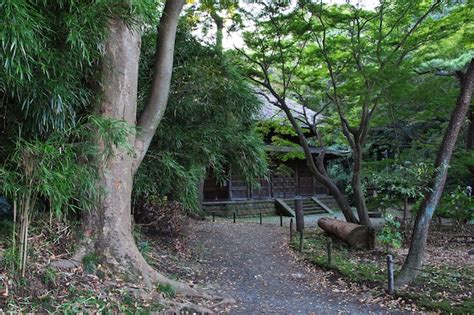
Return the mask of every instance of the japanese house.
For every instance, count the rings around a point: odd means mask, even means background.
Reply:
[[[230,216],[234,211],[239,215],[249,215],[261,213],[268,214],[278,212],[278,203],[286,203],[287,207],[291,208],[295,202],[291,201],[296,198],[303,198],[305,212],[310,213],[322,213],[326,207],[335,208],[335,202],[325,187],[314,179],[304,159],[300,158],[288,159],[284,161],[274,161],[273,156],[302,152],[302,148],[297,144],[298,140],[296,137],[286,137],[296,144],[292,146],[279,146],[267,144],[265,149],[274,163],[271,163],[266,178],[259,181],[260,185],[255,188],[230,170],[229,180],[222,184],[217,183],[213,178],[207,178],[204,183],[203,192],[203,207],[208,212],[213,212],[219,215]],[[263,104],[259,120],[264,121],[271,120],[282,124],[289,123],[281,109],[273,105],[266,99],[261,97]],[[312,111],[293,101],[287,101],[294,115],[303,121],[304,116],[309,117],[317,114]],[[349,152],[338,151],[325,149],[325,161],[347,155]],[[323,150],[317,147],[311,147],[311,153],[318,156]],[[266,136],[265,142],[270,142],[273,132]],[[306,128],[308,133],[310,128]]]

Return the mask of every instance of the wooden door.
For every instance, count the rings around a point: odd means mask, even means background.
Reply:
[[[238,176],[234,175],[231,176],[230,187],[230,199],[233,200],[238,200],[249,199],[250,197],[250,193],[249,186],[246,181]]]
[[[217,201],[228,200],[229,198],[228,184],[227,182],[222,185],[218,184],[215,178],[211,177],[208,177],[204,182],[203,193],[203,197],[204,201]]]
[[[311,196],[315,193],[315,189],[314,180],[313,176],[305,162],[302,162],[298,164],[298,185],[299,195],[302,196]]]
[[[272,179],[272,194],[274,198],[291,198],[297,196],[297,175],[295,165],[289,163],[285,165],[281,165],[278,169],[273,170]]]
[[[257,189],[257,187],[252,187],[252,199],[258,199],[260,200],[272,198],[271,197],[270,181],[267,179],[260,179],[258,181],[260,185]]]

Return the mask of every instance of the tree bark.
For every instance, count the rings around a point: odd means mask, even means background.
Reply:
[[[218,14],[217,14],[215,10],[211,11],[211,16],[216,26],[216,39],[215,46],[216,52],[220,55],[222,55],[223,51],[223,37],[224,19]]]
[[[403,217],[402,222],[403,220],[403,227],[405,230],[406,232],[407,222],[408,206],[408,197],[405,197],[404,200]]]
[[[361,225],[345,222],[330,218],[325,217],[318,220],[318,226],[325,231],[331,235],[335,236],[349,245],[354,248],[362,249],[365,248],[372,249],[375,242],[375,235],[374,230],[368,227]]]
[[[468,115],[469,123],[469,127],[467,137],[466,145],[466,149],[467,153],[471,152],[474,148],[474,111],[472,106],[470,106]],[[468,169],[470,173],[471,176],[469,185],[473,188],[474,182],[474,166],[469,166]]]
[[[165,112],[169,95],[173,65],[174,51],[177,27],[180,13],[184,4],[184,0],[167,0],[165,6],[158,30],[157,41],[153,70],[153,76],[152,83],[144,110],[140,117],[138,124],[139,133],[135,141],[136,158],[133,165],[133,173],[135,173],[142,161],[150,145],[157,128]]]
[[[396,286],[399,287],[409,284],[416,278],[422,266],[422,262],[425,250],[430,223],[435,210],[438,205],[445,186],[449,165],[456,142],[471,102],[472,93],[474,88],[474,59],[472,59],[465,74],[458,71],[457,75],[460,82],[460,91],[457,102],[444,136],[435,163],[435,176],[433,180],[431,192],[427,194],[423,203],[417,215],[411,240],[409,252],[402,268],[395,281]]]
[[[362,188],[361,182],[362,162],[362,146],[357,143],[353,150],[353,156],[354,160],[353,165],[353,175],[351,180],[351,184],[353,189],[353,193],[356,204],[357,211],[360,223],[365,226],[372,227],[371,220],[370,220],[364,194]]]
[[[352,212],[352,210],[345,196],[328,176],[324,167],[324,163],[320,160],[316,163],[310,151],[308,142],[301,128],[283,99],[280,97],[273,90],[272,94],[278,101],[282,108],[297,134],[305,155],[307,164],[311,172],[315,179],[328,188],[328,189],[335,199],[345,218],[348,222],[355,223],[359,222]]]
[[[141,129],[138,136],[130,136],[128,142],[136,147],[136,156],[131,155],[125,148],[117,147],[113,148],[113,154],[105,161],[99,163],[98,170],[100,180],[98,185],[103,191],[100,201],[95,210],[87,213],[84,219],[84,239],[73,260],[80,261],[87,253],[94,252],[99,256],[102,263],[118,273],[140,282],[144,282],[149,289],[158,283],[169,284],[179,292],[192,295],[203,295],[185,284],[169,279],[156,271],[147,263],[137,248],[132,235],[131,200],[134,174],[148,147],[164,111],[170,84],[177,20],[184,1],[167,1],[160,25],[154,69],[154,78],[150,96],[140,122]],[[138,70],[140,53],[141,35],[138,31],[130,29],[120,17],[111,17],[108,24],[103,63],[101,91],[102,93],[98,111],[102,117],[123,121],[132,126],[136,124]],[[99,147],[104,149],[104,143],[99,139]]]

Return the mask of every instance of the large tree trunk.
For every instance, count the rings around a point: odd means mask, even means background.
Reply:
[[[85,236],[91,240],[91,250],[98,254],[102,263],[119,273],[134,277],[136,281],[144,281],[147,286],[151,288],[157,282],[170,284],[179,291],[187,293],[195,292],[186,285],[172,280],[161,275],[148,265],[139,251],[132,236],[131,203],[134,169],[134,157],[129,154],[126,149],[117,147],[109,158],[98,166],[98,170],[100,178],[99,185],[103,191],[100,202],[96,209],[87,214],[84,224],[85,228]],[[134,127],[136,120],[138,66],[140,51],[140,33],[130,30],[121,18],[112,18],[108,25],[108,37],[106,41],[102,82],[102,96],[99,110],[102,117],[123,121]],[[130,146],[134,143],[134,136],[129,136]],[[103,147],[103,143],[99,141],[99,145]]]
[[[422,262],[425,250],[430,223],[434,212],[439,202],[445,186],[449,165],[456,142],[468,110],[470,106],[471,98],[474,86],[474,59],[472,59],[466,73],[458,73],[458,77],[460,82],[460,93],[442,142],[435,163],[435,176],[432,185],[432,190],[427,194],[423,203],[417,215],[411,241],[408,255],[401,270],[396,279],[395,283],[397,287],[409,284],[414,280],[422,266]]]
[[[114,147],[112,155],[98,165],[99,181],[98,185],[103,191],[100,201],[95,210],[87,213],[84,219],[84,239],[73,259],[79,261],[88,253],[93,252],[99,256],[102,263],[116,272],[136,281],[145,283],[148,288],[153,288],[157,283],[170,284],[176,291],[186,294],[204,296],[185,284],[171,280],[154,270],[145,260],[137,248],[132,235],[131,200],[133,177],[137,168],[146,152],[166,106],[170,84],[174,50],[174,43],[179,14],[185,1],[167,1],[160,24],[154,70],[154,78],[148,101],[140,125],[139,135],[127,138],[130,146],[135,148],[135,154],[130,154],[125,147]],[[102,92],[98,111],[102,117],[126,122],[130,127],[136,124],[138,69],[140,53],[141,34],[136,30],[131,30],[120,17],[111,17],[108,23],[103,62],[102,82],[101,86]],[[99,147],[104,148],[104,144],[98,135]]]

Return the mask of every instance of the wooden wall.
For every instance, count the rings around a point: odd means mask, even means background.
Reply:
[[[204,201],[242,200],[264,200],[278,198],[293,198],[297,196],[301,196],[324,195],[328,194],[327,189],[313,178],[304,160],[298,160],[294,161],[289,161],[285,163],[287,169],[292,170],[283,174],[271,169],[268,178],[259,180],[260,187],[253,187],[242,178],[235,174],[231,174],[231,180],[224,185],[219,185],[211,178],[205,180],[204,187]]]

